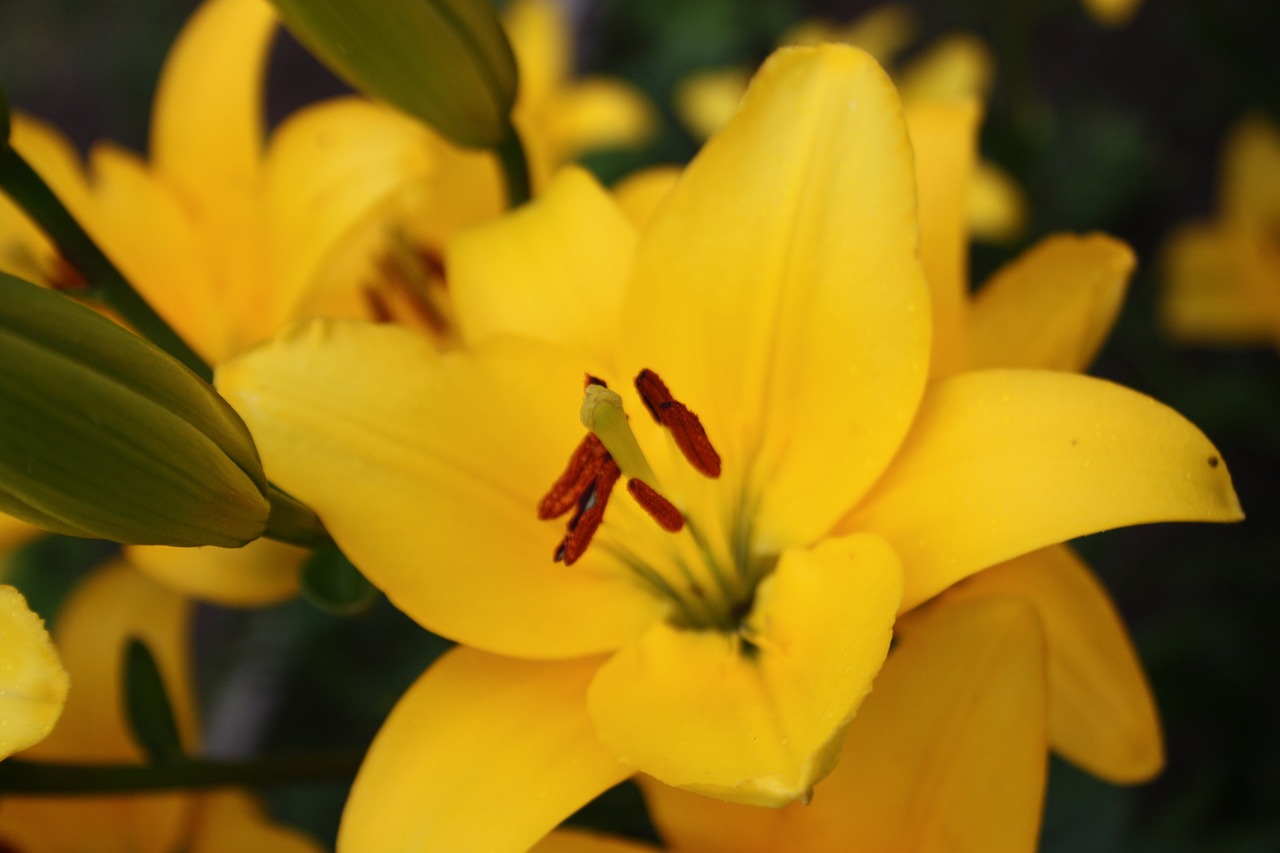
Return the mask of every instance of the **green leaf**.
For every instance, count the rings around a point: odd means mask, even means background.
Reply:
[[[470,148],[496,148],[503,142],[510,125],[509,115],[515,99],[517,74],[513,53],[490,0],[272,0],[286,25],[299,40],[337,74],[365,93],[387,102],[428,123],[458,145]]]
[[[346,616],[357,614],[368,608],[376,598],[377,590],[359,571],[335,545],[318,549],[303,567],[301,574],[301,587],[303,596],[318,608],[332,614]]]
[[[185,757],[175,716],[157,662],[146,644],[135,637],[130,639],[126,648],[126,659],[124,668],[126,709],[131,732],[138,745],[154,763],[165,764],[183,760]]]
[[[268,513],[267,484],[256,449],[242,420],[211,386],[154,345],[63,295],[0,273],[0,510],[55,532],[135,544],[240,546],[262,535]]]

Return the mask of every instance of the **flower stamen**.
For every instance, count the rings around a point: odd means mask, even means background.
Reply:
[[[577,510],[569,522],[566,534],[554,555],[554,560],[569,565],[575,563],[585,552],[601,523],[606,506],[614,486],[621,475],[618,465],[606,454],[595,476],[578,497]]]
[[[661,527],[669,532],[678,533],[684,526],[685,520],[683,514],[669,501],[645,482],[637,478],[630,478],[627,484],[628,492],[633,498]]]
[[[644,404],[656,422],[669,430],[675,443],[688,462],[698,471],[709,478],[718,478],[721,473],[721,459],[711,442],[697,415],[673,397],[665,384],[656,373],[644,368],[636,378],[635,386]]]

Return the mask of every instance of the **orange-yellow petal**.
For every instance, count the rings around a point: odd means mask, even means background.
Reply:
[[[1101,530],[1156,521],[1234,521],[1243,517],[1224,463],[1214,446],[1192,425],[1175,412],[1148,397],[1105,381],[1072,374],[1025,370],[986,370],[960,374],[931,384],[911,433],[891,468],[862,505],[841,524],[842,529],[872,531],[886,538],[902,558],[906,574],[904,611],[978,570],[1042,547]]]
[[[315,322],[298,327],[272,344],[218,369],[217,386],[248,423],[270,477],[316,511],[346,553],[401,609],[433,631],[494,652],[529,657],[567,657],[608,650],[638,635],[663,607],[597,548],[571,568],[551,561],[564,524],[537,520],[538,501],[559,475],[584,432],[578,420],[584,368],[582,360],[534,343],[512,340],[471,352],[440,356],[426,341],[398,328],[339,321]]]
[[[64,706],[68,688],[68,678],[41,618],[31,611],[21,593],[11,586],[0,585],[0,760],[48,736]]]
[[[1021,189],[1009,175],[997,166],[987,161],[980,161],[974,174],[969,189],[967,203],[967,221],[970,235],[975,239],[995,243],[1012,242],[1026,230],[1028,216],[1026,199]]]
[[[588,831],[569,828],[557,830],[532,847],[530,853],[647,853],[655,853],[659,849],[646,844],[626,839],[604,835]]]
[[[1280,215],[1280,127],[1259,116],[1248,116],[1234,127],[1226,142],[1223,158],[1220,192],[1220,211],[1231,220],[1270,226],[1275,216]]]
[[[192,819],[190,835],[183,849],[193,853],[229,853],[233,851],[260,851],[264,853],[320,853],[323,849],[319,844],[299,831],[269,820],[253,797],[237,790],[223,790],[202,797]]]
[[[1123,623],[1104,588],[1068,546],[1057,546],[1043,549],[983,571],[946,593],[944,603],[991,596],[1019,597],[1034,605],[1045,631],[1048,652],[1049,736],[1053,750],[1095,775],[1119,784],[1146,781],[1163,767],[1164,753],[1160,725],[1151,691]]]
[[[568,79],[573,59],[571,37],[566,13],[560,5],[550,0],[513,0],[504,12],[503,21],[517,60],[520,78],[519,101],[522,106],[538,108]]]
[[[602,743],[623,762],[666,783],[735,802],[775,806],[806,797],[813,784],[829,772],[838,757],[844,728],[866,693],[885,656],[901,591],[901,567],[891,549],[874,537],[858,535],[824,541],[813,549],[784,551],[774,572],[758,586],[752,609],[739,633],[685,629],[665,623],[654,626],[637,642],[620,650],[599,671],[588,694],[590,714]]]
[[[614,185],[613,192],[616,203],[638,231],[644,230],[658,207],[670,193],[681,172],[678,166],[657,166],[635,172]]]
[[[303,562],[309,553],[306,549],[263,538],[236,549],[212,547],[182,548],[162,546],[130,546],[124,550],[128,562],[157,581],[192,598],[229,607],[248,607],[269,605],[294,597],[299,592],[299,573]]]
[[[547,108],[543,119],[549,132],[554,135],[559,162],[565,162],[591,150],[640,145],[654,134],[658,121],[654,109],[640,91],[620,81],[597,77],[587,77],[576,81],[562,90]]]
[[[0,556],[40,533],[39,529],[23,521],[6,514],[0,513]]]
[[[614,761],[598,744],[586,712],[586,689],[599,664],[598,658],[549,663],[497,657],[467,648],[457,648],[440,659],[405,693],[383,725],[361,767],[342,817],[338,848],[349,853],[390,850],[523,851],[593,797],[630,776],[630,770]]]
[[[1163,324],[1173,337],[1189,343],[1240,345],[1275,343],[1280,335],[1280,252],[1274,252],[1269,260],[1264,242],[1246,226],[1223,223],[1214,226],[1200,224],[1185,227],[1174,234],[1165,249],[1163,260],[1166,282],[1161,308]]]
[[[758,496],[755,538],[766,550],[812,540],[829,527],[884,468],[907,428],[920,394],[928,360],[928,298],[917,258],[914,178],[906,130],[893,84],[869,56],[850,47],[781,49],[762,67],[735,118],[701,150],[660,207],[639,242],[635,274],[623,305],[623,365],[628,376],[651,367],[698,416],[724,460],[727,491]]]
[[[1044,643],[1033,609],[1019,601],[990,599],[912,614],[868,697],[848,730],[840,763],[815,789],[812,802],[771,811],[719,802],[641,779],[655,824],[674,849],[713,853],[766,853],[779,850],[834,850],[874,853],[919,853],[923,851],[959,851],[963,853],[1020,853],[1034,849],[1042,802],[1046,761]]]
[[[911,105],[931,101],[984,99],[989,91],[994,75],[994,62],[988,49],[978,38],[964,34],[956,34],[939,39],[901,73],[900,88],[904,101]]]
[[[462,233],[450,244],[446,261],[457,320],[464,341],[471,345],[502,335],[513,335],[556,343],[589,354],[594,362],[610,363],[616,346],[619,307],[635,249],[635,230],[610,196],[586,171],[571,166],[561,172],[538,198],[508,216]]]
[[[1084,236],[1058,235],[1045,239],[996,272],[974,299],[968,341],[969,368],[1022,367],[1069,371],[1085,371],[1104,342],[1120,310],[1136,259],[1128,246],[1101,233]]]
[[[750,72],[740,66],[705,71],[690,75],[679,81],[673,92],[673,105],[680,119],[696,139],[704,140],[723,127],[737,111],[750,82]]]

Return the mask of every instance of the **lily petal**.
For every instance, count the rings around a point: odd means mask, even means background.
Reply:
[[[775,571],[759,585],[752,610],[739,634],[686,630],[662,622],[603,664],[588,693],[589,711],[601,741],[618,759],[667,783],[735,802],[775,806],[806,797],[813,784],[829,772],[837,759],[843,733],[885,657],[901,589],[901,568],[896,556],[876,537],[859,535],[824,541],[810,551],[795,549],[784,552]]]
[[[606,191],[584,170],[573,167],[562,170],[537,199],[506,217],[462,233],[450,244],[446,262],[457,319],[464,341],[472,345],[496,336],[515,335],[556,343],[590,354],[596,362],[609,363],[614,351],[619,308],[636,244],[635,230]]]
[[[130,546],[124,550],[129,563],[151,577],[189,597],[229,607],[265,606],[290,599],[298,593],[300,568],[309,551],[302,548],[263,538],[236,549],[212,547],[184,548],[160,546]]]
[[[1083,4],[1091,16],[1099,23],[1109,27],[1120,27],[1127,23],[1136,12],[1141,0],[1083,0]]]
[[[554,134],[558,150],[558,163],[571,160],[585,152],[606,148],[638,145],[654,134],[658,122],[653,109],[638,89],[617,80],[587,77],[576,81],[561,92],[548,110],[549,131]]]
[[[1069,547],[1057,546],[1043,549],[983,571],[945,593],[944,603],[993,596],[1019,597],[1034,605],[1045,631],[1048,651],[1049,735],[1053,749],[1092,774],[1121,785],[1150,780],[1163,767],[1164,755],[1160,724],[1151,691],[1123,623],[1105,589]]]
[[[644,853],[648,851],[655,853],[660,849],[647,844],[576,829],[561,829],[552,833],[533,847],[529,853]]]
[[[1189,342],[1241,344],[1274,343],[1280,331],[1280,273],[1262,254],[1260,242],[1247,228],[1224,224],[1188,226],[1175,233],[1166,247],[1163,262],[1166,272],[1167,286],[1161,308],[1163,321],[1172,336]]]
[[[967,220],[970,234],[976,239],[998,243],[1010,242],[1019,236],[1027,227],[1027,201],[1021,189],[1007,172],[987,161],[980,161],[975,172],[969,189]]]
[[[828,529],[885,466],[905,432],[919,397],[928,361],[928,297],[916,254],[915,193],[910,149],[895,90],[883,71],[863,52],[839,45],[778,50],[761,68],[738,113],[690,164],[641,237],[634,278],[623,305],[623,362],[631,376],[644,367],[654,369],[701,419],[725,463],[726,493],[759,495],[755,539],[766,550],[812,540]],[[857,453],[832,451],[856,446]]]
[[[907,106],[906,117],[915,157],[916,176],[919,189],[920,251],[932,303],[933,331],[931,375],[939,377],[963,369],[969,297],[967,212],[969,189],[977,158],[976,145],[981,109],[977,100],[969,99],[919,102]]]
[[[1219,453],[1196,428],[1171,409],[1143,395],[1104,381],[1072,374],[1024,370],[986,370],[962,374],[931,384],[914,426],[891,470],[840,529],[873,531],[887,539],[901,557],[907,573],[904,611],[974,572],[1050,544],[1114,527],[1161,521],[1234,521],[1244,517]]]
[[[841,850],[895,853],[944,850],[965,853],[1024,853],[1034,848],[1046,775],[1044,643],[1033,609],[1017,600],[989,599],[913,613],[849,731],[839,765],[814,791],[813,802],[767,811],[724,803],[640,779],[652,816],[662,835],[675,849],[719,853],[789,850]]]
[[[985,98],[990,89],[994,75],[994,61],[985,44],[974,36],[963,34],[955,34],[937,40],[902,72],[900,90],[908,105],[930,101],[943,101]]]
[[[0,585],[0,672],[3,678],[0,685],[0,760],[48,736],[64,706],[68,688],[68,678],[41,619],[31,611],[22,595],[12,586]]]
[[[1118,315],[1136,259],[1127,245],[1100,233],[1084,236],[1057,235],[1044,240],[996,272],[974,299],[968,351],[969,368],[1021,367],[1078,372],[1086,369],[1104,342]]]
[[[40,533],[39,529],[26,522],[0,512],[0,555],[4,554]]]
[[[1241,121],[1232,131],[1224,150],[1220,206],[1223,213],[1230,219],[1262,225],[1270,224],[1280,212],[1280,128],[1260,116],[1250,116]]]
[[[229,851],[268,851],[272,853],[320,853],[323,847],[297,830],[270,821],[252,797],[240,791],[229,790],[217,792],[201,798],[193,820],[192,837],[185,849],[193,853],[225,853]]]
[[[613,192],[616,203],[638,231],[643,231],[660,204],[669,194],[681,174],[681,168],[674,166],[658,166],[636,171],[614,185]]]
[[[456,851],[523,851],[587,801],[628,777],[631,771],[610,758],[597,742],[586,713],[585,691],[600,662],[596,659],[543,663],[502,658],[466,648],[456,648],[437,661],[400,699],[374,741],[353,786],[339,832],[339,850],[354,851],[425,849]]]
[[[472,352],[441,356],[424,340],[398,328],[347,321],[314,321],[217,370],[217,386],[248,423],[270,476],[289,492],[315,509],[350,559],[405,612],[433,631],[485,650],[522,657],[571,657],[609,650],[634,637],[662,613],[663,605],[596,549],[570,568],[551,561],[563,525],[537,519],[537,504],[583,436],[579,421],[583,360],[534,343],[511,340]]]

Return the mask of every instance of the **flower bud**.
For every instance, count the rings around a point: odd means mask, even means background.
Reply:
[[[271,0],[292,33],[332,70],[361,91],[387,102],[428,123],[451,141],[466,148],[497,148],[509,129],[517,78],[514,56],[490,0]]]
[[[261,535],[268,515],[267,484],[253,441],[239,416],[207,383],[154,345],[64,295],[0,274],[0,510],[54,532],[139,544],[240,546]]]

